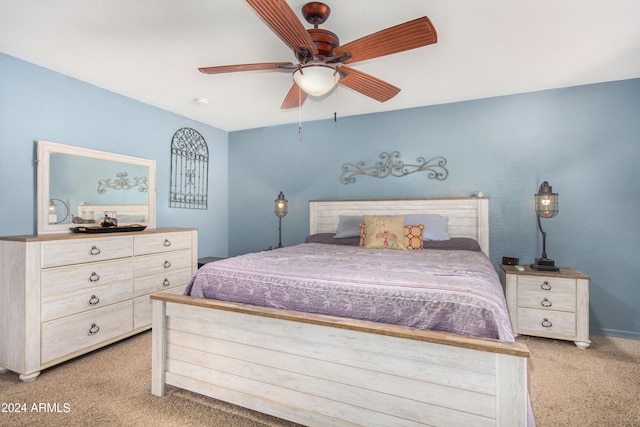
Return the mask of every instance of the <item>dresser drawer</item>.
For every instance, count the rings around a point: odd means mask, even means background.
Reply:
[[[547,294],[570,294],[575,295],[576,291],[576,280],[567,278],[553,277],[545,276],[541,277],[531,276],[518,276],[518,290],[521,291],[539,292]]]
[[[126,281],[113,283],[108,285],[96,286],[92,288],[81,289],[73,292],[51,295],[42,299],[41,316],[41,321],[45,322],[66,316],[91,310],[97,310],[102,307],[127,300],[132,298],[133,294],[133,278]]]
[[[576,312],[576,294],[574,293],[570,294],[557,292],[550,293],[543,291],[533,291],[521,290],[517,296],[517,303],[518,307],[523,307],[536,308],[544,310],[553,310],[571,312]]]
[[[192,243],[192,232],[172,232],[170,233],[164,233],[141,235],[134,236],[134,241],[135,255],[142,255],[172,251],[183,249],[191,249]]]
[[[187,268],[191,268],[192,264],[192,255],[190,250],[185,250],[181,251],[174,251],[161,254],[152,255],[137,257],[134,260],[134,276],[137,277],[154,274],[166,273],[180,269]]]
[[[144,295],[134,299],[134,329],[137,329],[150,326],[152,322],[152,302],[149,295]],[[185,284],[171,289],[162,293],[169,293],[178,295],[182,295],[186,286]]]
[[[133,236],[115,236],[113,237],[70,239],[42,242],[42,256],[44,268],[107,260],[119,258],[130,257],[133,255]]]
[[[517,333],[525,333],[523,334],[558,336],[564,339],[576,336],[576,314],[572,313],[548,310],[525,308],[517,308]]]
[[[70,266],[53,268],[42,270],[41,276],[42,296],[45,297],[57,294],[105,285],[133,278],[133,262],[132,258],[127,258],[114,261],[108,261],[96,263],[89,263]]]
[[[42,346],[41,351],[41,363],[43,364],[73,353],[92,347],[132,331],[133,302],[129,301],[108,306],[88,312],[78,314],[42,324],[41,335]]]
[[[186,285],[192,277],[191,268],[184,268],[171,271],[164,272],[161,274],[150,275],[142,277],[136,277],[134,280],[134,297],[162,291],[173,288],[177,286]]]

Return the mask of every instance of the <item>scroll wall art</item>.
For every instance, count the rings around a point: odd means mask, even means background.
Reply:
[[[361,175],[379,178],[385,178],[389,176],[401,177],[420,172],[427,172],[427,179],[445,180],[448,176],[448,171],[445,166],[447,162],[445,158],[440,156],[434,157],[428,160],[423,157],[419,157],[415,160],[415,164],[408,164],[401,160],[399,151],[383,152],[378,156],[380,160],[371,166],[367,166],[364,160],[356,163],[346,163],[342,165],[342,173],[340,176],[340,181],[343,185],[356,183],[356,176]]]

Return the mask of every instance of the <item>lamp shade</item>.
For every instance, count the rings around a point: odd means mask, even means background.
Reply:
[[[274,200],[274,212],[277,217],[281,218],[287,215],[288,209],[288,201],[286,200],[284,195],[282,191],[281,190],[276,200]]]
[[[340,75],[335,68],[329,66],[322,63],[309,63],[299,67],[293,74],[293,79],[300,89],[309,95],[314,96],[320,96],[326,94],[334,88],[340,79]]]
[[[58,222],[58,212],[57,207],[52,199],[50,202],[48,208],[48,220],[50,224],[57,224]]]
[[[552,192],[552,188],[546,180],[540,186],[538,193],[535,196],[535,207],[537,215],[543,218],[550,218],[555,216],[558,212],[558,194]]]

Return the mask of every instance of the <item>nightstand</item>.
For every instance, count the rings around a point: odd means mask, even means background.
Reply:
[[[590,346],[589,333],[589,293],[590,277],[576,269],[562,268],[557,272],[536,271],[525,265],[524,271],[519,271],[515,266],[501,265],[500,279],[506,294],[506,298],[512,327],[515,334],[521,334],[573,341],[579,349],[585,349]]]

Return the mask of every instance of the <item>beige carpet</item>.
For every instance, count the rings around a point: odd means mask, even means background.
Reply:
[[[586,350],[580,350],[571,342],[561,341],[532,337],[519,337],[518,341],[525,341],[531,353],[529,365],[529,385],[532,403],[538,427],[576,426],[613,427],[640,427],[640,340],[625,339],[591,335],[592,345]]]
[[[156,427],[191,426],[230,426],[237,427],[294,426],[294,424],[178,389],[169,386],[167,396],[158,398],[150,394],[150,333],[145,333],[45,371],[32,383],[22,383],[14,373],[0,374],[0,403],[4,411],[25,407],[26,411],[17,413],[0,412],[0,426],[152,426]],[[592,336],[592,347],[585,351],[579,350],[571,343],[559,341],[521,337],[528,345],[532,354],[530,362],[530,385],[532,402],[538,427],[577,426],[625,426],[640,427],[640,340],[633,340]]]

